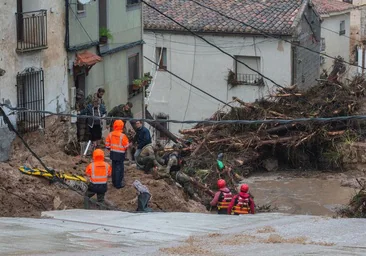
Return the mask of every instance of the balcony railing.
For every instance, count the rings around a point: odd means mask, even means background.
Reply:
[[[237,82],[240,84],[256,85],[260,85],[263,84],[263,79],[260,75],[256,74],[237,74]]]
[[[42,49],[47,48],[47,10],[41,10],[37,11],[16,13],[17,27],[17,51],[22,52]]]

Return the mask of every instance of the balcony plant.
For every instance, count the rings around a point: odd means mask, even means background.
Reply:
[[[143,86],[148,87],[150,84],[152,79],[152,75],[151,77],[150,72],[147,73],[146,72],[142,78],[133,80],[133,90],[137,90],[143,87]]]
[[[99,32],[100,38],[100,43],[102,44],[106,44],[108,41],[108,39],[113,40],[113,36],[109,29],[105,28],[106,27],[102,27]]]

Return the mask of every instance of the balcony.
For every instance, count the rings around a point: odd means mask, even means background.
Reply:
[[[260,75],[256,74],[236,74],[237,83],[241,85],[264,85],[263,79]]]
[[[39,50],[47,48],[47,10],[41,10],[37,11],[17,13],[16,12],[17,30],[17,52],[23,52]]]

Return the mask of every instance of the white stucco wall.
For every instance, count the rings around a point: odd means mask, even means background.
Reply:
[[[345,13],[347,14],[343,14],[325,17],[322,23],[321,37],[325,39],[325,43],[326,47],[325,49],[325,53],[333,57],[337,57],[339,55],[343,57],[345,61],[350,61],[350,13]],[[321,70],[324,69],[328,70],[328,74],[330,72],[333,64],[333,60],[326,57],[325,59],[325,63],[321,65]],[[334,32],[340,32],[340,22],[344,20],[345,22],[345,35],[340,35]]]
[[[267,95],[274,90],[272,83],[265,79],[266,86],[262,87],[247,85],[241,85],[231,88],[226,81],[229,69],[234,70],[234,60],[206,43],[189,35],[177,34],[155,34],[149,30],[144,32],[144,55],[156,62],[155,47],[167,47],[167,69],[191,83],[225,102],[230,102],[234,95],[247,102],[252,102]],[[202,93],[164,71],[157,71],[156,78],[150,88],[151,92],[148,102],[148,109],[152,114],[167,113],[170,119],[181,120],[202,120],[209,117],[223,105],[214,99]],[[291,45],[278,40],[260,37],[226,36],[215,36],[208,35],[204,37],[232,55],[247,56],[260,56],[260,72],[266,75],[281,85],[286,86],[291,85]],[[178,135],[178,129],[193,126],[169,123],[169,130]],[[155,65],[144,59],[144,72],[155,72]]]
[[[64,111],[67,105],[68,93],[67,84],[68,86],[67,75],[67,55],[64,45],[65,27],[64,29],[65,9],[65,5],[63,0],[50,1],[48,0],[25,0],[23,11],[47,9],[47,25],[48,47],[47,49],[32,51],[25,53],[16,53],[17,40],[16,27],[16,19],[17,5],[15,0],[0,0],[0,67],[6,70],[6,76],[0,77],[0,100],[9,102],[13,106],[17,106],[17,94],[16,79],[17,73],[31,67],[40,68],[44,69],[45,109],[54,112],[60,112]],[[15,122],[15,115],[11,119]],[[34,6],[33,10],[30,6]]]

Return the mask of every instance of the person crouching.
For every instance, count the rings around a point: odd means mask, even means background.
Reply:
[[[240,188],[240,192],[239,194],[234,196],[231,201],[229,207],[228,205],[227,213],[235,215],[246,214],[250,213],[253,214],[255,213],[255,205],[254,200],[253,200],[248,192],[250,187],[246,184],[242,184]]]
[[[231,191],[226,187],[226,183],[225,180],[221,179],[219,179],[217,183],[217,185],[219,189],[220,190],[216,192],[214,197],[212,201],[210,203],[211,206],[217,206],[218,212],[218,214],[227,214],[228,207],[233,197]]]
[[[133,181],[133,185],[135,188],[138,194],[137,207],[137,212],[151,212],[152,210],[152,209],[148,207],[149,202],[151,199],[151,195],[147,187],[141,184],[142,183],[138,180]]]
[[[93,153],[93,162],[88,165],[85,172],[90,181],[84,200],[84,208],[89,210],[89,204],[90,198],[97,194],[97,200],[100,209],[104,209],[104,198],[107,191],[107,181],[111,174],[112,169],[109,164],[104,161],[104,152],[100,149],[96,149]]]

